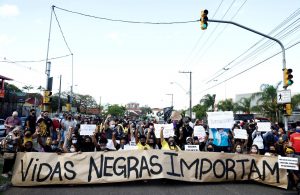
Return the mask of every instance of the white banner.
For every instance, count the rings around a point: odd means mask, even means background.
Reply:
[[[205,130],[203,126],[195,126],[194,129],[194,136],[198,137],[199,141],[200,142],[204,142],[205,140],[206,135],[207,137]]]
[[[163,128],[163,132],[164,138],[169,138],[170,136],[174,136],[174,131],[173,124],[154,124],[155,132],[155,134],[156,138],[160,138],[160,133],[162,126]]]
[[[282,169],[298,170],[299,170],[298,162],[298,158],[286,157],[278,156],[278,158],[279,168]]]
[[[257,125],[258,129],[256,130],[266,132],[268,131],[271,131],[271,123],[269,122],[257,122]]]
[[[248,135],[246,130],[244,129],[234,129],[234,138],[237,139],[248,139]]]
[[[209,128],[232,128],[234,123],[234,116],[232,111],[226,111],[224,112],[207,112],[208,118],[208,122]]]
[[[81,124],[80,127],[80,135],[93,135],[94,131],[95,133],[96,125],[94,124]]]

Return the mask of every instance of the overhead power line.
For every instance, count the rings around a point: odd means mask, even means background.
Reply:
[[[183,21],[165,22],[158,22],[140,21],[133,21],[129,20],[115,19],[105,17],[101,17],[92,15],[79,12],[73,11],[66,9],[58,7],[54,5],[53,6],[53,7],[58,9],[64,11],[75,14],[87,17],[94,18],[96,19],[109,21],[114,22],[130,23],[133,24],[145,24],[158,25],[162,25],[179,24],[183,24],[199,22],[200,20],[201,19],[187,21]]]

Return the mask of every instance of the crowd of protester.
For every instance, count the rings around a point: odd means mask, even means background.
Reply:
[[[256,122],[252,120],[237,121],[222,141],[222,145],[216,145],[215,139],[211,137],[208,125],[201,120],[192,121],[189,117],[185,117],[179,120],[173,120],[169,119],[166,123],[173,124],[174,130],[174,135],[168,138],[164,138],[163,131],[160,131],[160,136],[156,138],[155,129],[156,119],[142,121],[125,118],[120,119],[109,115],[103,119],[95,117],[85,117],[78,114],[73,115],[64,112],[62,119],[57,114],[51,119],[48,112],[42,112],[40,116],[36,117],[36,111],[32,108],[23,128],[17,112],[13,112],[12,116],[8,117],[5,122],[6,132],[6,136],[1,143],[2,152],[4,155],[3,177],[8,177],[11,172],[15,160],[16,152],[48,152],[60,154],[63,153],[103,151],[111,151],[122,150],[131,145],[136,145],[137,150],[158,150],[156,149],[179,151],[185,149],[185,145],[199,145],[199,151],[214,152],[222,152],[238,154],[244,154],[274,156],[278,155],[292,157],[298,157],[300,154],[300,123],[294,123],[289,129],[285,129],[283,123],[271,124],[271,130],[266,132],[259,131]],[[80,124],[95,124],[96,128],[92,136],[80,135]],[[247,131],[248,139],[234,139],[234,129],[243,129]],[[205,129],[206,135],[203,139],[194,135],[194,126],[201,126]],[[294,183],[298,183],[299,176],[298,172],[292,172],[290,176]]]

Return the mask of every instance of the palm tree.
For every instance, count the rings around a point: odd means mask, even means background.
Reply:
[[[242,111],[244,113],[248,113],[248,115],[251,111],[251,102],[252,98],[251,97],[249,98],[242,98],[236,105],[236,111]]]
[[[233,111],[234,109],[234,104],[232,99],[226,99],[221,101],[217,104],[217,106],[218,110],[225,111]]]
[[[27,90],[27,93],[30,93],[28,92],[34,88],[34,87],[30,85],[26,85],[22,87],[24,90]]]
[[[253,94],[251,98],[253,99],[258,98],[257,102],[257,106],[253,107],[254,110],[257,111],[267,117],[272,118],[270,119],[274,122],[279,120],[279,111],[277,103],[277,90],[281,82],[280,82],[275,86],[267,84],[262,84],[260,88],[261,92],[260,92]]]
[[[215,100],[216,94],[210,95],[211,94],[207,94],[200,100],[200,104],[206,107],[207,109],[207,111],[214,111],[215,109]]]

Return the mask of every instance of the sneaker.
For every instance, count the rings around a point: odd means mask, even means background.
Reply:
[[[5,178],[8,178],[10,176],[6,173],[3,173],[1,176]]]

